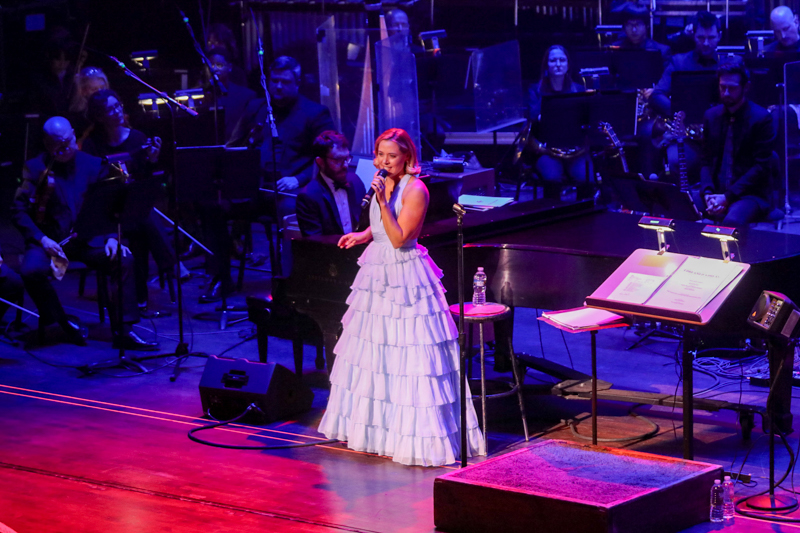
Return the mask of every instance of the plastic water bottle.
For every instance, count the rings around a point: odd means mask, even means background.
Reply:
[[[722,484],[723,490],[723,516],[725,520],[730,520],[734,518],[735,512],[734,498],[735,486],[730,476],[725,476]]]
[[[485,273],[483,267],[479,267],[473,279],[473,295],[472,302],[473,306],[481,306],[486,304],[486,280],[487,278]]]
[[[724,518],[724,493],[723,488],[719,479],[714,481],[714,485],[711,489],[710,498],[710,521],[716,523],[723,522]]]

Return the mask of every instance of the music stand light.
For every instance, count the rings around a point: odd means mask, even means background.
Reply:
[[[738,238],[739,234],[737,228],[710,225],[706,225],[701,232],[702,235],[707,237],[719,239],[722,253],[722,258],[724,262],[729,262],[731,258],[728,242],[738,242]]]
[[[665,239],[665,233],[675,231],[675,223],[674,219],[670,219],[650,216],[644,216],[638,221],[638,226],[647,229],[656,230],[657,232],[659,256],[660,255],[667,251],[668,246]]]
[[[141,68],[144,70],[150,70],[150,62],[158,57],[158,50],[147,50],[145,51],[132,52],[130,56],[132,60]]]

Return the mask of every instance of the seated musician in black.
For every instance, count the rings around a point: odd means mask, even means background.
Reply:
[[[672,73],[678,71],[716,70],[719,65],[717,50],[721,37],[720,23],[716,16],[706,11],[699,11],[695,20],[693,37],[695,42],[695,50],[687,53],[673,56],[669,62],[660,80],[654,89],[645,91],[650,107],[659,115],[663,117],[671,117],[670,97],[672,81]]]
[[[225,131],[225,139],[229,139],[233,133],[234,129],[250,101],[256,98],[256,93],[248,88],[232,81],[231,76],[233,65],[230,54],[224,47],[210,49],[207,53],[211,66],[226,90],[225,94],[217,95],[219,106],[224,109]]]
[[[775,41],[764,47],[764,52],[800,52],[800,35],[798,17],[788,6],[778,6],[771,11],[770,16],[770,25],[775,37]]]
[[[648,36],[648,31],[647,22],[649,18],[649,11],[647,7],[633,2],[627,2],[616,10],[620,15],[623,25],[625,36],[621,39],[613,43],[611,46],[626,50],[651,50],[660,52],[665,66],[668,61],[670,56],[670,50],[668,46],[656,42]]]
[[[131,275],[132,259],[129,249],[119,244],[114,234],[85,238],[78,235],[61,245],[71,234],[81,208],[87,189],[107,176],[107,169],[100,159],[81,152],[77,148],[74,130],[64,117],[52,117],[44,124],[44,139],[46,152],[26,162],[23,172],[23,181],[16,194],[12,211],[13,220],[25,239],[26,247],[21,269],[22,278],[26,289],[38,309],[40,333],[50,324],[58,323],[66,334],[67,340],[79,345],[85,344],[86,330],[68,318],[50,281],[51,258],[64,254],[68,259],[82,262],[109,275],[114,287],[109,293],[111,301],[110,315],[115,346],[123,345],[127,349],[158,349],[158,344],[144,341],[131,329],[131,324],[139,321],[133,279]],[[119,283],[122,283],[123,295],[122,309],[123,323],[119,325],[116,311]],[[122,254],[122,273],[118,270],[117,253]]]
[[[365,195],[365,186],[359,177],[347,169],[351,158],[349,144],[345,136],[335,131],[325,131],[316,138],[313,145],[315,161],[319,170],[315,178],[304,187],[297,199],[297,221],[303,236],[316,235],[343,235],[357,230],[361,211],[361,202]]]
[[[282,55],[269,66],[268,87],[280,143],[275,145],[276,167],[279,175],[276,180],[278,191],[295,195],[312,179],[312,164],[311,147],[315,138],[324,131],[334,129],[332,119],[327,107],[314,102],[299,94],[301,78],[301,67],[295,59]],[[227,144],[234,146],[246,144],[253,136],[254,129],[261,132],[254,140],[260,146],[262,167],[269,174],[273,169],[273,159],[272,138],[268,122],[268,110],[265,97],[250,101]],[[294,202],[286,200],[286,196],[281,195],[283,215],[294,211]]]
[[[771,160],[775,135],[771,116],[765,109],[745,98],[749,80],[749,74],[741,62],[725,62],[718,70],[719,89],[721,104],[708,110],[704,117],[703,165],[701,169],[701,193],[703,206],[710,218],[727,226],[741,226],[754,222],[768,214],[771,208],[770,197]]]
[[[545,53],[542,60],[540,81],[530,86],[528,96],[528,115],[533,125],[532,135],[536,136],[535,130],[541,117],[542,97],[546,95],[565,94],[583,92],[585,87],[577,83],[573,82],[569,73],[569,59],[566,49],[559,45],[553,45]],[[561,181],[569,180],[582,183],[587,181],[587,156],[580,147],[554,147],[562,149],[570,149],[575,152],[561,157],[554,150],[546,151],[539,156],[535,163],[536,171],[545,181],[555,185],[555,187],[547,187],[545,192],[547,196],[559,195]]]
[[[15,304],[19,305],[24,293],[24,289],[22,281],[18,274],[4,263],[2,256],[2,252],[0,249],[0,298]],[[0,301],[0,319],[1,321],[9,307],[8,305]]]
[[[280,194],[278,198],[278,225],[287,214],[295,213],[295,196],[311,179],[313,158],[312,145],[315,138],[324,131],[334,129],[329,109],[300,95],[301,68],[295,59],[284,56],[275,60],[269,67],[268,87],[280,142],[275,145],[275,161],[278,174],[275,181]],[[206,243],[215,255],[208,255],[206,266],[212,280],[207,290],[199,299],[200,303],[209,303],[221,300],[223,292],[230,293],[234,288],[230,273],[230,256],[232,249],[232,240],[227,227],[227,220],[234,218],[249,221],[263,214],[269,204],[250,202],[233,204],[226,201],[221,204],[211,203],[201,205],[199,213]],[[260,148],[262,169],[269,177],[273,170],[272,138],[268,121],[268,110],[265,97],[250,101],[228,142],[228,146],[253,145]]]
[[[156,167],[162,142],[159,137],[148,138],[146,134],[129,126],[119,96],[113,90],[105,89],[96,92],[90,97],[87,108],[87,114],[92,124],[91,134],[83,141],[82,150],[88,154],[103,158],[113,155],[122,155],[128,160],[118,163],[132,178],[137,179],[150,177]],[[148,301],[147,281],[148,277],[148,258],[151,253],[160,272],[170,274],[174,269],[176,259],[172,244],[156,214],[152,210],[150,216],[141,221],[138,228],[125,232],[133,253],[135,269],[136,295],[138,306],[145,317],[151,316],[147,309]]]

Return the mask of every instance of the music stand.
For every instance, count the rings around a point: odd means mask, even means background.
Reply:
[[[685,124],[702,124],[705,111],[719,103],[719,94],[717,74],[715,70],[704,70],[702,71],[676,71],[672,73],[671,88],[671,110],[676,111],[685,111]]]
[[[664,62],[660,51],[654,50],[634,50],[618,49],[612,51],[612,71],[616,76],[616,87],[624,89],[634,89],[649,88],[660,80],[664,67]]]
[[[784,64],[800,60],[800,53],[769,52],[761,56],[745,55],[745,64],[750,71],[750,89],[748,93],[748,98],[765,108],[782,103],[784,76]]]
[[[744,263],[726,263],[722,260],[690,257],[685,255],[651,250],[637,249],[586,299],[587,306],[599,308],[614,312],[644,317],[674,323],[684,327],[682,357],[683,379],[683,393],[681,401],[683,410],[683,447],[684,459],[690,460],[694,459],[693,434],[693,411],[694,407],[693,368],[694,330],[708,324],[725,302],[751,266]],[[689,275],[689,282],[695,284],[697,298],[674,293],[675,282],[687,273],[679,267],[689,260],[702,266],[702,272],[697,275]],[[663,278],[659,285],[655,283],[650,290],[636,283],[646,278]],[[718,274],[705,276],[708,271]],[[705,300],[700,294],[708,296]]]
[[[117,256],[118,295],[116,313],[119,342],[119,355],[117,360],[103,361],[82,366],[77,369],[84,373],[89,374],[98,369],[125,368],[133,371],[148,372],[139,361],[163,356],[129,357],[126,353],[122,340],[123,314],[122,241],[123,229],[129,229],[137,226],[150,215],[161,186],[161,181],[156,178],[148,178],[127,182],[122,177],[103,180],[88,188],[74,226],[74,232],[79,239],[87,241],[94,237],[115,233],[118,244]]]
[[[232,200],[256,199],[261,183],[262,176],[260,151],[250,148],[231,148],[224,146],[182,147],[176,151],[176,160],[178,171],[176,175],[176,185],[179,199],[185,202],[199,202],[212,198]],[[215,311],[220,312],[220,329],[225,329],[229,323],[227,313],[246,310],[227,305],[227,294],[222,290],[222,304]],[[274,253],[271,248],[271,257],[274,261]],[[229,324],[237,323],[242,320],[237,320]],[[201,318],[207,313],[200,313]]]
[[[608,176],[606,179],[618,195],[623,208],[636,212],[673,219],[695,221],[700,220],[701,216],[688,191],[681,191],[679,187],[670,183],[642,179],[639,174],[630,173]]]

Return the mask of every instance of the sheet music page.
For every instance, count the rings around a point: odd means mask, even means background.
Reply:
[[[578,330],[592,328],[624,320],[623,316],[607,311],[599,309],[585,307],[569,311],[561,312],[545,312],[541,315],[558,324],[573,330]]]
[[[681,266],[646,303],[651,306],[693,313],[697,313],[710,301],[742,271],[743,267],[740,263],[731,262],[727,263],[722,261],[696,257],[689,257]]]
[[[660,276],[630,272],[606,299],[635,304],[641,304],[648,300],[667,278],[667,276]]]

